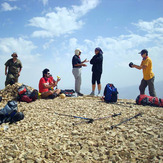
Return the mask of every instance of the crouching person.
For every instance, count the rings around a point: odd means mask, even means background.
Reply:
[[[50,73],[49,69],[44,69],[43,72],[43,77],[40,79],[39,84],[39,93],[41,93],[41,98],[48,98],[52,99],[56,97],[60,94],[61,90],[59,89],[51,90],[52,87],[53,89],[56,85],[57,87],[57,85],[60,80],[60,78],[55,81],[55,83],[50,81]]]

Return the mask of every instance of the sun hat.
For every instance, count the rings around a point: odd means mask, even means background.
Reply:
[[[17,58],[18,56],[16,52],[12,52],[14,53],[11,55],[13,58],[14,54]]]

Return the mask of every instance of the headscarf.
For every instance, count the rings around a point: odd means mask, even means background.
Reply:
[[[80,49],[76,49],[75,51],[75,55],[79,56],[79,55],[82,51]]]
[[[97,47],[95,50],[95,51],[99,51],[99,55],[100,53],[102,56],[103,52],[101,49],[102,48]]]

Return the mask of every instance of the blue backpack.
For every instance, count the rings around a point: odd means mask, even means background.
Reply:
[[[4,108],[0,109],[0,125],[3,123],[9,123],[7,122],[11,123],[9,124],[14,123],[23,119],[24,119],[24,114],[22,112],[18,112],[17,103],[16,101],[8,101],[8,103],[6,104]]]
[[[105,88],[104,91],[104,101],[108,103],[111,102],[117,102],[118,97],[118,93],[117,88],[115,88],[113,84],[108,83]]]

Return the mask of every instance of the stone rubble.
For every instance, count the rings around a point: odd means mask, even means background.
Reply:
[[[0,163],[48,163],[61,162],[65,163],[72,162],[78,163],[89,162],[97,163],[100,162],[109,163],[123,162],[127,163],[146,162],[146,163],[153,162],[159,163],[163,162],[163,109],[158,107],[140,106],[135,104],[134,100],[119,99],[116,104],[108,104],[103,102],[98,98],[90,97],[67,98],[64,99],[58,98],[51,100],[52,99],[47,100],[41,99],[31,103],[25,103],[21,102],[17,104],[19,109],[25,116],[24,120],[11,125],[7,124],[9,127],[7,131],[0,130]],[[72,124],[86,120],[58,115],[53,112],[83,117],[92,118],[104,117],[121,112],[121,115],[116,117],[94,121],[93,123],[85,123],[73,126]],[[2,108],[6,105],[7,101],[16,98],[16,88],[21,85],[15,84],[17,85],[9,86],[5,90],[1,90],[0,93],[7,100],[3,100],[0,104],[0,108]],[[110,126],[117,124],[122,121],[133,116],[139,112],[143,113],[142,117],[139,117],[111,130]],[[2,127],[6,124],[2,124],[0,127]]]

